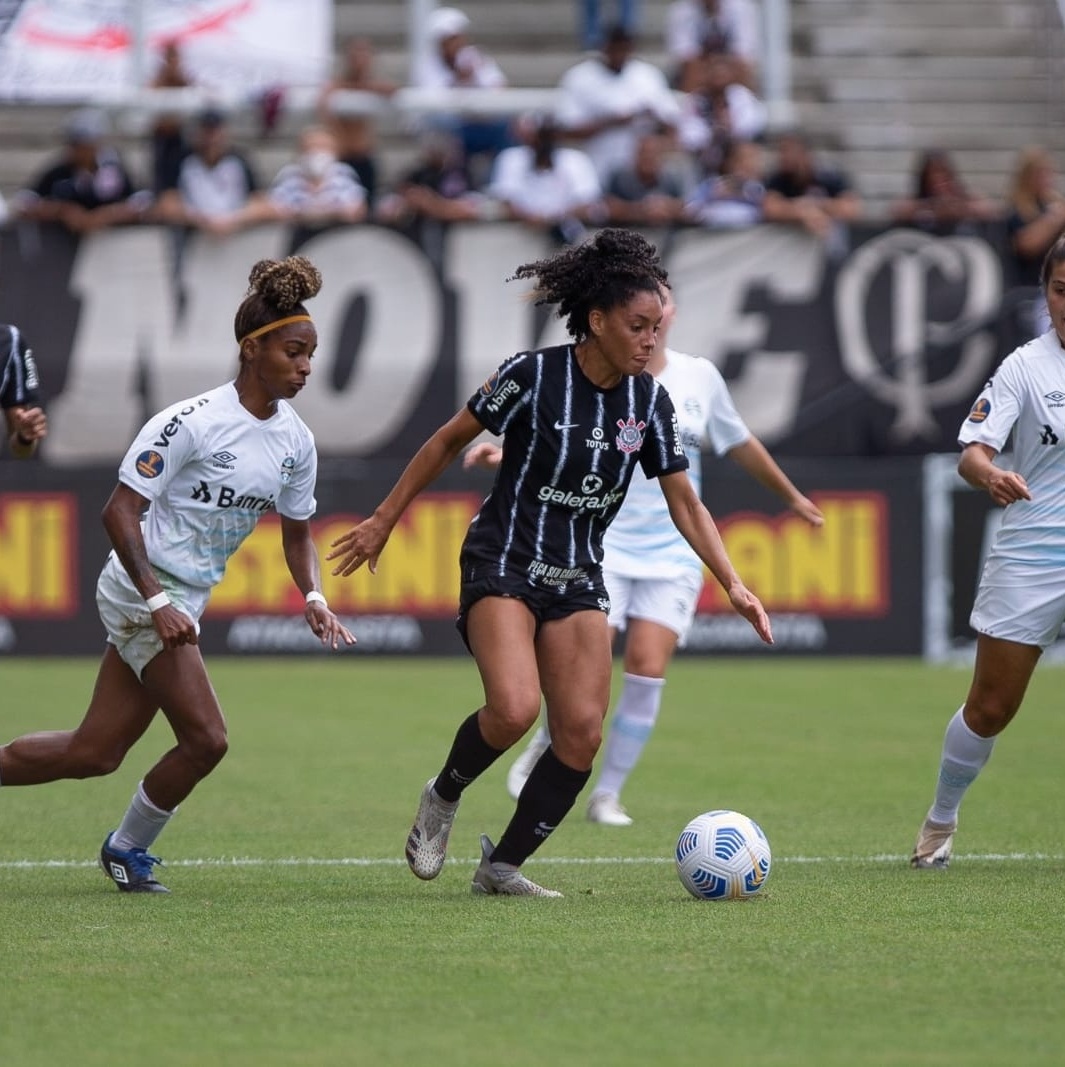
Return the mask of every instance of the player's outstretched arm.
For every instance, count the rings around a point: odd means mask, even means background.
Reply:
[[[324,646],[336,650],[341,639],[347,645],[354,645],[356,638],[329,608],[320,590],[320,570],[317,549],[312,538],[309,521],[294,519],[281,515],[282,543],[287,565],[295,583],[306,599],[304,614],[309,627],[319,638]]]
[[[390,492],[371,516],[334,541],[326,560],[337,562],[332,574],[348,576],[366,562],[374,573],[378,559],[392,530],[414,498],[440,475],[469,443],[484,430],[483,425],[464,407],[429,438],[411,460]]]
[[[686,472],[682,471],[660,477],[659,482],[666,499],[673,522],[728,595],[735,610],[748,620],[765,643],[773,644],[771,627],[767,614],[757,597],[746,588],[733,567],[712,517],[696,493]]]
[[[819,508],[794,485],[758,438],[752,436],[728,452],[728,456],[766,488],[784,500],[788,507],[812,526],[823,526],[824,518]]]

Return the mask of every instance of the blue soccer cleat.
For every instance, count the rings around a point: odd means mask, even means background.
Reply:
[[[113,832],[107,835],[100,852],[100,860],[103,870],[122,892],[148,892],[169,893],[168,889],[154,878],[153,866],[163,864],[160,859],[139,848],[120,850],[109,845]]]

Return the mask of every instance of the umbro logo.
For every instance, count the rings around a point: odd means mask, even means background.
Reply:
[[[112,878],[117,882],[125,884],[129,882],[128,874],[124,866],[114,862],[110,862],[109,867]]]
[[[1063,402],[1065,402],[1065,393],[1059,390],[1055,390],[1044,395],[1046,399],[1050,401],[1054,404],[1059,405]]]
[[[227,450],[222,450],[212,454],[212,459],[215,461],[214,466],[227,470],[234,470],[233,464],[237,458],[234,454]]]

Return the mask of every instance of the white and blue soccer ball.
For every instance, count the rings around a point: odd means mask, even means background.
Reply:
[[[766,835],[754,820],[734,810],[714,810],[699,815],[690,821],[681,833],[677,842],[675,856],[678,875],[685,888],[697,899],[720,900],[749,898],[761,891],[770,873],[771,851]]]

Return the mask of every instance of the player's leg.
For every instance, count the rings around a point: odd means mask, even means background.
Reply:
[[[122,661],[113,645],[108,644],[101,662],[90,703],[81,723],[73,730],[40,732],[22,736],[0,747],[0,785],[7,786],[38,784],[68,778],[81,779],[109,774],[119,766],[127,752],[143,734],[151,722],[158,706],[128,665]]]
[[[540,692],[534,645],[536,622],[527,604],[513,597],[487,596],[477,600],[465,612],[464,635],[477,664],[484,688],[485,704],[461,723],[441,770],[424,786],[415,820],[407,840],[406,855],[413,874],[425,880],[438,876],[446,855],[447,843],[462,791],[494,763],[512,744],[526,733],[539,712]]]
[[[678,634],[667,626],[644,619],[630,619],[627,631],[622,686],[612,715],[603,749],[598,776],[588,804],[588,819],[606,825],[622,826],[631,824],[632,820],[620,803],[620,794],[629,776],[639,760],[656,723],[665,684],[665,675],[678,641]]]
[[[1041,647],[979,634],[974,675],[965,703],[954,715],[946,728],[933,803],[922,826],[911,860],[913,866],[919,868],[945,868],[949,864],[959,808],[966,792],[990,757],[997,736],[1010,722],[1018,710],[1041,653]]]
[[[154,877],[153,868],[159,861],[148,852],[179,806],[201,780],[210,773],[226,753],[228,745],[223,713],[206,671],[198,646],[187,645],[159,652],[144,667],[141,680],[145,690],[164,713],[175,735],[176,745],[161,757],[140,783],[116,830],[108,835],[101,850],[101,863],[122,891],[159,892],[166,890]]]
[[[531,882],[520,873],[520,865],[549,837],[572,807],[587,780],[601,737],[602,722],[608,702],[611,669],[609,632],[605,616],[600,610],[579,610],[572,614],[543,622],[536,640],[539,678],[546,704],[552,742],[534,767],[518,799],[514,814],[495,847],[486,837],[482,839],[483,858],[474,879],[474,892],[545,896],[558,895]]]

